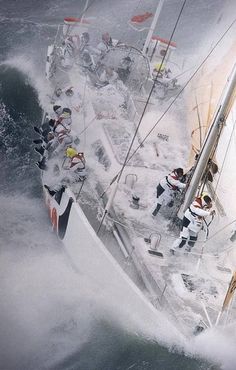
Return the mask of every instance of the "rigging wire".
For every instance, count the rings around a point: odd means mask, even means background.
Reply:
[[[82,107],[83,117],[83,122],[84,128],[79,135],[83,132],[84,132],[84,144],[86,148],[86,132],[85,119],[86,115],[85,108],[85,103],[84,105],[85,101],[86,90],[87,84],[87,73],[86,76],[83,92],[82,101],[82,105],[83,109]]]
[[[140,126],[149,103],[149,101],[153,92],[157,79],[162,68],[167,54],[178,24],[182,14],[187,1],[188,0],[184,0],[182,6],[175,24],[169,41],[167,47],[166,53],[164,55],[162,59],[155,79],[151,89],[150,91],[146,102],[142,113],[137,126],[134,134],[129,147],[123,164],[118,176],[117,183],[119,183],[119,181],[123,173],[125,167],[129,159],[130,160],[131,159],[133,155],[129,157],[130,153],[130,152],[132,148]],[[143,140],[139,145],[139,147],[143,144]]]
[[[141,146],[146,140],[164,117],[179,97],[198,72],[213,52],[222,40],[230,30],[236,22],[236,17],[234,20],[222,35],[218,40],[210,51],[197,68],[178,93],[173,100],[162,114],[161,116],[146,135],[142,141],[128,159],[127,164],[129,161],[140,148]]]
[[[228,227],[234,223],[235,223],[236,219],[234,219],[234,220],[228,223],[223,227],[205,240],[198,240],[196,241],[196,245],[202,244],[203,243],[207,244],[210,240],[214,238]],[[139,231],[140,225],[139,223],[133,220],[132,220],[131,224],[134,232],[139,236],[144,236],[142,232]],[[128,230],[129,229],[131,228],[122,222],[110,216],[107,216],[109,220],[116,224],[117,224]],[[148,231],[155,232],[159,234],[160,234],[160,230],[157,230],[149,226],[143,224],[143,228]],[[229,252],[230,250],[234,248],[235,247],[230,245],[229,247],[223,249],[219,252],[218,253],[219,256],[224,254],[225,252]],[[161,234],[162,236],[174,239],[176,239],[176,235],[175,235],[168,233],[162,231]],[[202,254],[198,252],[188,252],[194,255],[200,256]],[[209,253],[204,253],[204,256],[209,257],[213,257],[215,256]]]
[[[216,184],[215,188],[213,188],[214,194],[213,196],[215,197],[217,188],[221,177],[226,159],[231,142],[233,136],[235,125],[236,122],[234,122],[232,131],[231,133],[229,142],[228,142],[221,169],[219,177]],[[212,159],[215,156],[216,150],[218,146],[222,131],[226,122],[227,116],[221,123],[221,127],[219,132],[217,138],[215,145],[211,154]],[[204,188],[207,182],[208,176],[208,171],[210,170],[211,166],[211,161],[210,161],[207,167],[205,172],[204,179],[202,186],[202,191],[204,191]]]
[[[227,146],[223,161],[220,172],[219,177],[217,180],[216,185],[214,190],[214,194],[215,196],[219,183],[219,182],[221,178],[222,172],[223,174],[223,169],[225,164],[226,158],[231,144],[231,140],[232,141],[235,128],[236,124],[236,120],[235,119],[232,130],[230,137],[230,139]]]
[[[79,17],[77,18],[81,18],[81,21],[84,15],[90,7],[94,4],[96,0],[92,0],[90,4],[87,5],[84,9],[84,10],[79,13]],[[71,26],[71,30],[72,29],[77,26],[76,25],[76,24],[75,24]],[[82,25],[82,22],[81,23]]]
[[[208,242],[212,239],[217,235],[227,228],[229,226],[236,222],[236,219],[233,220],[225,225],[225,226],[220,229],[208,238],[207,241]]]
[[[212,48],[196,69],[191,76],[186,82],[181,89],[174,98],[169,105],[165,110],[160,117],[149,131],[141,142],[134,151],[127,159],[125,163],[126,166],[127,164],[143,145],[144,143],[151,134],[156,127],[162,120],[166,115],[170,109],[174,104],[179,97],[199,71],[211,55],[213,52],[224,38],[234,25],[236,22],[236,17],[231,23],[226,30],[221,36]],[[111,186],[114,181],[114,180],[119,174],[121,170],[120,170],[113,179],[110,184]],[[152,92],[154,87],[156,79],[155,80],[153,86],[151,90]],[[160,70],[163,64],[163,62],[160,66],[159,70]],[[146,109],[147,103],[145,107],[144,109]],[[141,122],[139,122],[139,127]],[[142,116],[143,118],[143,113]]]
[[[169,41],[167,47],[166,52],[163,57],[159,66],[159,68],[156,76],[150,91],[146,102],[142,113],[130,144],[124,161],[121,169],[117,174],[115,177],[116,179],[116,186],[118,186],[119,182],[124,170],[126,165],[133,155],[129,156],[132,148],[140,126],[142,122],[142,120],[147,108],[153,91],[160,72],[164,63],[167,54],[172,40],[176,29],[180,19],[187,0],[184,0],[181,9],[179,13],[175,24]],[[98,234],[102,226],[104,220],[108,212],[107,207],[106,207],[98,228],[97,233]],[[138,148],[143,146],[143,142],[142,140],[140,144],[139,144]],[[115,192],[114,191],[113,197],[115,196]],[[112,181],[113,183],[114,181],[114,177]],[[103,194],[104,196],[104,191]]]
[[[127,22],[127,23],[129,27],[137,32],[141,32],[147,29],[148,29],[150,28],[146,26],[139,30],[139,29],[132,25],[132,21],[129,19]],[[139,38],[135,43],[137,47],[142,43],[143,43],[143,40],[142,35],[141,33]],[[136,7],[135,7],[132,12],[134,15],[140,6],[142,0],[138,0],[140,1],[138,2]],[[126,32],[125,27],[123,33],[125,33]]]

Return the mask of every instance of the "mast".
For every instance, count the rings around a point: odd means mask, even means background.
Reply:
[[[217,142],[219,135],[231,109],[235,97],[236,89],[236,64],[235,64],[229,77],[226,85],[221,97],[219,104],[218,104],[209,129],[202,148],[200,153],[198,159],[193,175],[188,188],[186,192],[185,199],[183,204],[179,211],[178,216],[182,219],[183,214],[188,207],[191,203],[197,192],[199,184],[205,171],[213,150]]]
[[[142,52],[146,55],[148,52],[148,48],[154,31],[156,26],[157,21],[161,11],[163,5],[165,0],[160,0],[158,5],[152,22],[146,39],[143,48]]]

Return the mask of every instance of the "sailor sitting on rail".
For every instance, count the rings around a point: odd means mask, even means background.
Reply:
[[[185,188],[186,184],[182,182],[181,181],[182,177],[184,173],[182,168],[179,168],[175,169],[169,174],[162,179],[157,187],[157,204],[155,209],[152,213],[153,216],[156,216],[160,209],[163,204],[169,205],[172,200],[173,202],[173,198],[177,191],[179,191]]]
[[[215,210],[209,211],[212,206],[212,200],[206,193],[201,196],[196,198],[185,212],[184,217],[182,223],[182,227],[180,237],[174,242],[170,251],[173,255],[175,253],[176,249],[181,248],[188,242],[186,249],[189,252],[196,242],[198,237],[198,233],[203,229],[204,225],[204,218],[211,215],[213,216],[215,214]]]
[[[72,130],[71,129],[72,120],[71,117],[72,112],[71,111],[69,108],[64,108],[63,107],[62,112],[59,116],[57,120],[55,120],[53,129],[55,133],[56,131],[56,127],[60,124],[68,131]]]
[[[58,117],[58,119],[50,119],[48,123],[51,131],[49,131],[47,138],[41,139],[36,142],[43,144],[39,148],[35,148],[36,151],[47,159],[55,150],[54,155],[59,153],[63,149],[65,145],[72,143],[73,139],[72,135],[70,135],[72,122],[71,117],[71,110],[68,108],[61,108],[61,106],[55,105],[53,107],[55,117]]]
[[[50,125],[52,126],[52,130],[54,134],[54,137],[51,143],[50,142],[50,147],[46,148],[49,150],[49,156],[50,158],[50,154],[54,151],[54,155],[58,154],[65,146],[66,145],[72,143],[73,139],[72,135],[70,135],[72,122],[71,115],[71,110],[68,108],[64,108],[63,107],[62,112],[57,120],[52,119]],[[54,106],[54,111],[56,111],[57,106]]]

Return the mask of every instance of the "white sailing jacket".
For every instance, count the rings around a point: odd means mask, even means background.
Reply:
[[[177,176],[174,171],[173,172],[164,177],[160,182],[160,184],[164,190],[172,190],[174,191],[180,189],[184,189],[186,186],[186,184],[179,181]]]

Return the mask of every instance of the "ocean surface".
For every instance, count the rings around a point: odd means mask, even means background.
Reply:
[[[0,370],[39,370],[44,369],[67,370],[188,370],[213,369],[213,365],[203,356],[191,357],[183,352],[179,353],[176,348],[164,346],[152,338],[127,330],[119,325],[114,318],[104,315],[101,305],[95,306],[93,298],[94,292],[91,282],[74,270],[72,264],[63,247],[51,230],[46,208],[43,203],[39,169],[34,165],[38,159],[32,140],[37,136],[33,129],[33,125],[41,123],[43,104],[46,89],[44,78],[46,47],[54,38],[58,24],[66,16],[80,16],[86,1],[70,0],[42,1],[34,0],[0,1],[0,46],[1,50],[0,65],[0,169],[1,173],[0,194]],[[112,0],[90,1],[87,14],[100,32],[107,30],[116,38],[122,39],[140,45],[141,39],[128,26],[124,14],[131,16],[146,11],[154,10],[155,0],[143,3],[137,0],[118,1]],[[206,30],[210,31],[219,23],[232,2],[228,1],[212,0],[196,2],[192,0],[188,2],[183,23],[176,35],[177,40],[182,46],[184,55],[191,54]],[[159,33],[168,38],[181,5],[181,0],[166,1],[159,25]],[[190,37],[189,32],[192,26],[198,31],[198,36]],[[168,20],[171,28],[167,27]]]

